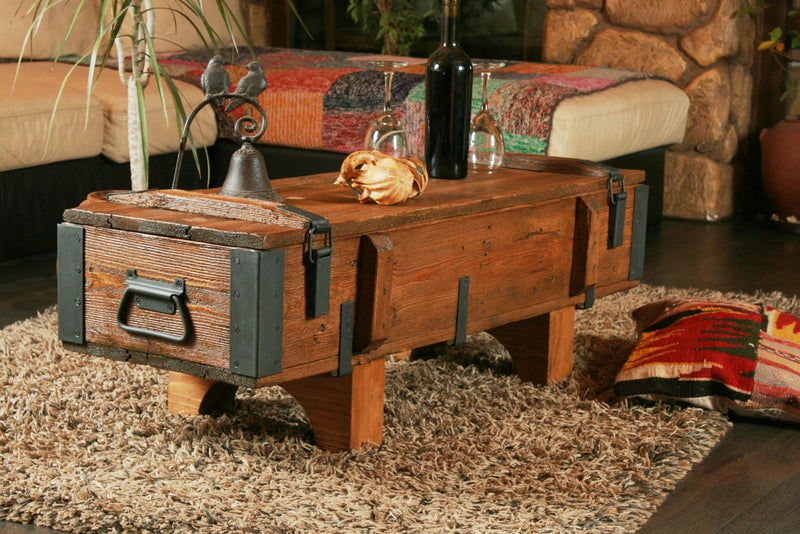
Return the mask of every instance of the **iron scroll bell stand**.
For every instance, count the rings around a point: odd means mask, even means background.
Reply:
[[[271,186],[263,157],[253,146],[266,130],[266,113],[256,100],[257,94],[238,91],[238,84],[236,93],[207,93],[204,101],[197,105],[186,119],[180,145],[171,189],[177,189],[182,161],[192,121],[202,108],[210,104],[227,112],[223,105],[226,100],[247,103],[257,110],[261,117],[259,121],[246,114],[236,121],[234,129],[240,136],[242,146],[232,155],[227,175],[219,192],[220,195],[264,200],[278,204],[275,208],[307,220],[309,224],[304,245],[304,262],[306,269],[306,314],[310,317],[320,317],[329,313],[331,257],[333,250],[332,228],[327,218],[289,204]],[[350,319],[342,322],[350,324],[348,341],[342,343],[340,358],[340,374],[348,373],[352,341],[352,305],[348,316],[343,304],[342,314]]]
[[[207,95],[204,101],[197,105],[186,119],[181,139],[172,185],[172,189],[177,189],[183,156],[192,122],[202,108],[210,104],[222,109],[224,101],[231,99],[242,100],[258,110],[260,117],[258,121],[249,115],[245,115],[238,119],[234,125],[234,131],[240,135],[242,145],[232,156],[227,174],[219,193],[219,195],[250,198],[278,203],[285,201],[271,186],[263,156],[252,146],[266,131],[267,120],[265,112],[255,98],[239,93],[218,93]]]

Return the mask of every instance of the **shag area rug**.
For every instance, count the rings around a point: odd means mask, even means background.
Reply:
[[[782,304],[780,294],[746,296],[642,286],[598,300],[593,308],[577,312],[575,373],[569,380],[548,387],[520,383],[504,348],[486,334],[474,334],[464,346],[429,351],[425,358],[387,363],[384,443],[380,447],[335,454],[318,450],[301,407],[279,387],[239,391],[236,412],[215,416],[181,417],[167,412],[167,372],[63,351],[57,339],[55,309],[6,327],[0,333],[0,518],[76,532],[175,532],[198,533],[257,532],[477,532],[630,532],[642,525],[686,473],[715,446],[731,425],[723,415],[695,408],[618,399],[612,391],[613,378],[636,341],[630,312],[637,306],[663,298],[697,295]]]

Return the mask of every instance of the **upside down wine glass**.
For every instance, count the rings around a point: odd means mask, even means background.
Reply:
[[[504,144],[503,135],[488,107],[488,85],[491,72],[505,66],[505,62],[481,60],[473,60],[473,67],[475,72],[480,74],[482,81],[482,87],[481,106],[479,111],[473,119],[471,124],[469,138],[469,153],[468,157],[471,168],[476,172],[491,173],[501,167],[504,154]]]
[[[384,99],[383,112],[373,122],[367,132],[365,140],[365,149],[370,150],[377,150],[388,155],[404,158],[407,154],[407,142],[404,128],[392,112],[392,99],[391,95],[393,76],[396,69],[408,64],[402,61],[377,61],[373,63],[375,69],[384,72]]]

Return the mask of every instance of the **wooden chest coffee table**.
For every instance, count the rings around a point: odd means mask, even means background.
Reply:
[[[609,172],[604,168],[534,157],[510,157],[510,167],[491,175],[471,175],[460,181],[433,180],[422,196],[397,206],[360,205],[348,189],[333,184],[334,174],[276,180],[273,185],[290,207],[218,195],[213,191],[162,190],[139,193],[94,193],[76,209],[67,210],[59,232],[59,335],[67,348],[89,354],[169,369],[168,405],[173,412],[204,413],[232,397],[237,387],[283,386],[302,404],[309,416],[318,446],[334,451],[382,441],[385,356],[438,342],[462,343],[468,333],[486,329],[508,348],[522,380],[557,381],[572,372],[575,306],[589,306],[594,298],[634,286],[642,273],[648,192],[642,171]]]

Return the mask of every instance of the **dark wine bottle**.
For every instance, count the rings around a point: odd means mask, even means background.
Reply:
[[[468,143],[472,97],[473,68],[470,59],[458,44],[458,0],[442,0],[442,37],[440,45],[429,58],[426,67],[425,90],[426,119],[425,138],[425,154],[428,173],[433,178],[458,179],[466,177],[468,166]]]

